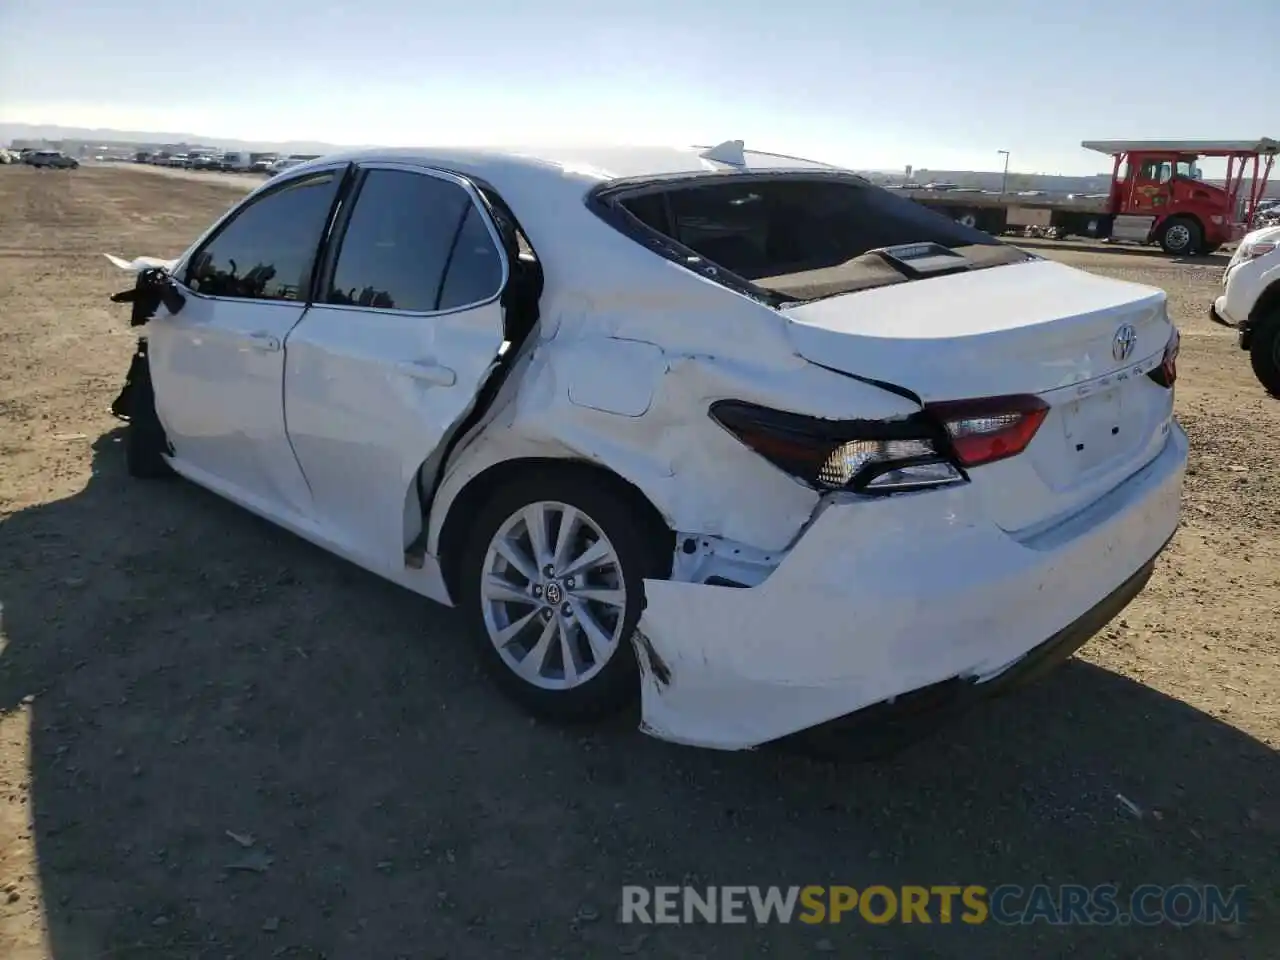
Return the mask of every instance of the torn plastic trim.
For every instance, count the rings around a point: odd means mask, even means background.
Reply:
[[[114,303],[128,303],[132,305],[130,325],[135,327],[144,325],[152,320],[162,304],[170,315],[177,315],[185,306],[186,298],[177,282],[169,271],[175,261],[160,261],[155,258],[139,258],[130,263],[108,254],[103,255],[117,267],[136,273],[135,283],[131,289],[111,295],[110,300]]]
[[[749,588],[763,583],[785,557],[789,550],[767,551],[721,537],[692,532],[676,532],[676,545],[670,580],[726,587]]]

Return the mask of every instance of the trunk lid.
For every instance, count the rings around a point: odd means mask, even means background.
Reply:
[[[1164,349],[1170,334],[1163,290],[1100,277],[1050,261],[1032,261],[871,289],[784,308],[792,344],[804,359],[845,372],[897,384],[930,401],[1021,393],[1037,394],[1100,377]],[[1125,323],[1133,327],[1137,339],[1123,361],[1114,358],[1112,341]]]
[[[1172,332],[1163,290],[1100,277],[1050,261],[1033,261],[877,288],[783,308],[796,352],[813,363],[908,389],[927,402],[1034,393],[1050,404],[1050,412],[1026,451],[1017,456],[973,469],[971,478],[993,520],[1005,531],[1030,535],[1080,510],[1150,462],[1165,444],[1171,424],[1173,392],[1144,375],[1159,363]],[[1133,328],[1128,352],[1116,348],[1121,329]]]

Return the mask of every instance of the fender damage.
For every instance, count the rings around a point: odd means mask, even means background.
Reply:
[[[554,458],[602,465],[639,489],[656,508],[676,538],[669,580],[645,580],[647,603],[633,640],[641,673],[642,731],[672,741],[731,749],[753,746],[844,711],[849,699],[847,689],[822,690],[832,625],[792,624],[790,633],[816,631],[806,684],[794,684],[795,669],[779,659],[777,644],[739,635],[778,595],[768,582],[832,502],[765,461],[712,420],[707,412],[714,401],[728,397],[783,406],[803,395],[810,409],[834,418],[851,408],[885,420],[917,413],[915,401],[785,353],[785,363],[760,366],[745,358],[675,353],[646,341],[617,336],[568,335],[562,326],[549,340],[535,334],[521,351],[488,410],[458,443],[442,475],[428,525],[428,551],[437,555],[447,510],[466,485],[489,468],[523,458]],[[743,676],[776,687],[783,695],[763,704],[733,692]],[[866,697],[883,700],[901,686],[901,671],[894,669],[883,683],[868,675]]]

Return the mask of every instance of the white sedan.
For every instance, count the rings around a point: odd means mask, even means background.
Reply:
[[[827,164],[753,151],[734,140],[712,148],[367,151],[309,161],[262,185],[172,261],[136,260],[135,318],[146,340],[120,400],[134,475],[178,474],[413,592],[462,608],[479,652],[500,686],[533,713],[567,720],[600,717],[640,697],[643,731],[678,743],[745,749],[819,727],[936,707],[999,691],[1068,656],[1139,593],[1176,528],[1188,442],[1172,414],[1178,340],[1162,291],[1087,274],[1004,244]]]
[[[1224,272],[1222,280],[1223,290],[1210,308],[1210,318],[1239,330],[1239,347],[1249,352],[1253,370],[1260,383],[1273,395],[1280,396],[1280,225],[1256,229],[1243,238]]]

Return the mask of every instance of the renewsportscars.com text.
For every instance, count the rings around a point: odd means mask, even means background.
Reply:
[[[1027,887],[1007,884],[989,887],[983,885],[801,886],[623,887],[620,919],[624,923],[661,924],[726,923],[780,923],[833,924],[841,922],[951,924],[1135,925],[1241,923],[1246,892],[1242,886],[1226,889],[1210,885],[1142,885],[1124,893],[1116,885],[1036,885]]]

